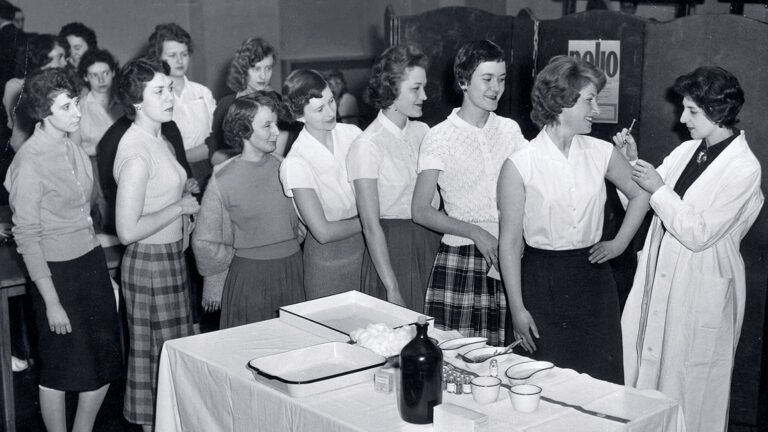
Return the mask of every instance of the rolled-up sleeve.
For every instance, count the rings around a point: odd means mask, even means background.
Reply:
[[[22,256],[30,277],[33,281],[52,276],[41,244],[42,237],[41,206],[43,191],[41,180],[41,175],[34,170],[32,165],[25,160],[12,165],[7,175],[5,183],[6,188],[9,192],[9,202],[13,214],[12,219],[14,225],[12,229],[17,246],[17,250]]]

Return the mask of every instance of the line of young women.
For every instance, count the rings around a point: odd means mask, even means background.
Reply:
[[[744,268],[737,247],[762,205],[759,165],[734,125],[744,94],[733,76],[719,68],[703,68],[677,80],[675,89],[684,97],[682,118],[695,140],[684,143],[657,170],[641,160],[630,166],[637,153],[633,139],[624,130],[614,138],[616,146],[587,136],[598,110],[595,99],[605,83],[604,74],[589,64],[558,55],[538,74],[534,87],[532,120],[543,129],[529,144],[514,121],[493,114],[505,87],[506,65],[502,50],[490,41],[471,41],[460,48],[454,62],[455,83],[463,104],[432,129],[418,121],[425,95],[427,58],[412,46],[386,49],[373,67],[366,99],[381,111],[367,130],[336,122],[336,102],[326,79],[314,70],[296,70],[285,80],[282,98],[268,88],[275,51],[258,38],[238,76],[249,78],[221,117],[224,146],[237,156],[215,166],[192,241],[200,271],[219,286],[207,300],[222,309],[222,328],[273,317],[281,305],[355,289],[431,314],[438,327],[487,338],[496,346],[521,337],[532,356],[615,382],[660,389],[681,400],[692,430],[723,422],[728,399],[708,388],[727,387],[744,306]],[[158,28],[151,39],[160,58],[173,63],[175,73],[156,58],[134,60],[122,68],[117,80],[117,95],[132,122],[119,143],[112,170],[117,183],[116,226],[120,240],[128,246],[121,270],[131,337],[125,417],[150,429],[154,410],[155,370],[163,341],[191,334],[184,240],[200,207],[190,193],[200,190],[161,133],[161,125],[173,119],[186,91],[196,89],[184,77],[191,42],[176,28]],[[93,247],[92,229],[82,224],[93,176],[85,152],[73,150],[67,135],[79,129],[80,115],[71,99],[77,94],[61,72],[43,70],[30,84],[31,117],[40,121],[30,145],[23,147],[5,183],[11,194],[17,242],[40,293],[38,320],[42,330],[85,338],[85,347],[64,349],[94,376],[78,374],[48,389],[41,379],[41,398],[47,425],[60,423],[61,390],[82,391],[82,421],[87,427],[114,372],[103,359],[115,342],[107,314],[114,298],[100,294],[103,303],[73,307],[66,286],[81,286],[80,275],[65,274],[71,259],[93,258],[86,267],[100,268],[86,285],[110,292]],[[627,247],[649,205],[656,211],[621,327],[616,289],[607,262]],[[627,215],[615,239],[601,240],[606,178],[628,197]],[[303,126],[285,159],[275,153],[281,132],[276,125],[284,103]],[[48,218],[44,209],[60,205],[58,198],[77,205],[70,214],[73,243],[61,247],[61,220]],[[65,148],[73,169],[71,178],[64,172],[41,175],[45,159]],[[97,330],[86,330],[81,318],[100,314]],[[204,114],[215,117],[204,94],[187,102],[204,104]],[[37,148],[57,140],[65,143],[46,153]],[[197,158],[199,144],[188,148],[188,157]],[[52,362],[42,359],[43,377]],[[58,196],[66,183],[71,196]],[[58,184],[41,181],[55,174]],[[729,181],[714,181],[727,171]]]

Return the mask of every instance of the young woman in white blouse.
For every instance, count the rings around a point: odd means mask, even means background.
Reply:
[[[444,234],[434,265],[427,290],[425,312],[434,317],[436,328],[456,330],[466,336],[488,336],[488,344],[499,345],[505,342],[505,318],[507,303],[501,281],[486,275],[497,265],[498,247],[498,214],[496,200],[496,184],[501,167],[507,157],[526,143],[517,122],[494,114],[505,88],[506,68],[503,51],[493,42],[482,40],[467,43],[459,49],[454,62],[455,85],[463,95],[462,106],[453,110],[449,117],[428,132],[421,146],[417,168],[418,175],[412,202],[413,220],[426,227]],[[432,204],[438,184],[445,206],[445,212],[435,209]]]
[[[364,244],[352,186],[347,177],[347,156],[351,143],[362,131],[356,126],[336,122],[336,104],[327,82],[318,71],[301,69],[291,72],[284,83],[283,92],[290,110],[294,117],[305,124],[280,168],[280,178],[286,195],[293,198],[295,206],[301,219],[309,227],[304,246],[304,285],[307,298],[311,299],[360,288],[361,272]]]
[[[498,185],[500,217],[499,260],[509,301],[515,336],[523,339],[523,346],[534,358],[551,361],[560,367],[571,368],[596,378],[618,383],[623,383],[618,294],[608,261],[622,253],[630,242],[648,209],[648,195],[632,181],[630,164],[607,142],[587,136],[599,111],[596,97],[605,84],[605,74],[590,64],[565,56],[557,56],[537,75],[532,93],[533,110],[530,118],[543,129],[530,144],[510,157],[502,169]],[[609,180],[630,199],[626,215],[615,239],[601,242],[605,198],[605,179]]]
[[[149,47],[148,56],[166,62],[170,68],[170,77],[173,82],[173,93],[174,99],[173,120],[181,132],[186,155],[199,189],[195,193],[203,189],[211,172],[211,165],[208,159],[208,148],[205,141],[211,132],[213,116],[216,104],[211,92],[206,86],[189,80],[186,76],[189,68],[190,57],[193,53],[193,45],[189,33],[177,24],[173,23],[158,24],[149,38]]]
[[[367,247],[363,265],[363,291],[367,293],[419,312],[423,311],[425,293],[431,269],[439,244],[438,234],[411,221],[411,202],[416,181],[416,166],[420,145],[429,128],[426,124],[408,119],[421,117],[423,103],[425,99],[427,58],[420,50],[412,46],[395,46],[384,51],[373,67],[366,92],[367,101],[380,110],[378,116],[354,142],[347,157],[349,180],[353,182]],[[439,194],[434,194],[434,208],[439,206]]]

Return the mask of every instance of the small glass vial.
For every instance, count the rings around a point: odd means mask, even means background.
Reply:
[[[456,394],[459,395],[463,394],[463,374],[459,373],[458,373],[455,378],[456,388]]]
[[[494,377],[498,377],[498,371],[499,373],[498,366],[498,362],[496,359],[492,359],[490,363],[490,376]]]
[[[457,388],[454,376],[450,373],[448,376],[446,387],[447,392],[455,394]]]
[[[442,391],[446,391],[447,385],[448,374],[447,374],[446,370],[443,370],[442,375],[441,385]]]
[[[471,383],[471,378],[468,374],[463,377],[462,388],[462,392],[465,394],[471,394],[471,386],[470,381]]]
[[[377,392],[386,393],[390,393],[394,390],[395,382],[395,370],[387,365],[377,370],[374,374],[374,390]]]

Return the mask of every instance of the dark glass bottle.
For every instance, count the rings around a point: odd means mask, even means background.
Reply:
[[[408,423],[421,424],[428,424],[433,422],[433,408],[442,402],[442,391],[441,387],[442,375],[442,352],[427,336],[428,323],[425,316],[420,316],[416,325],[417,335],[402,350],[400,356],[400,366],[401,370],[399,388],[399,408],[402,419]]]

